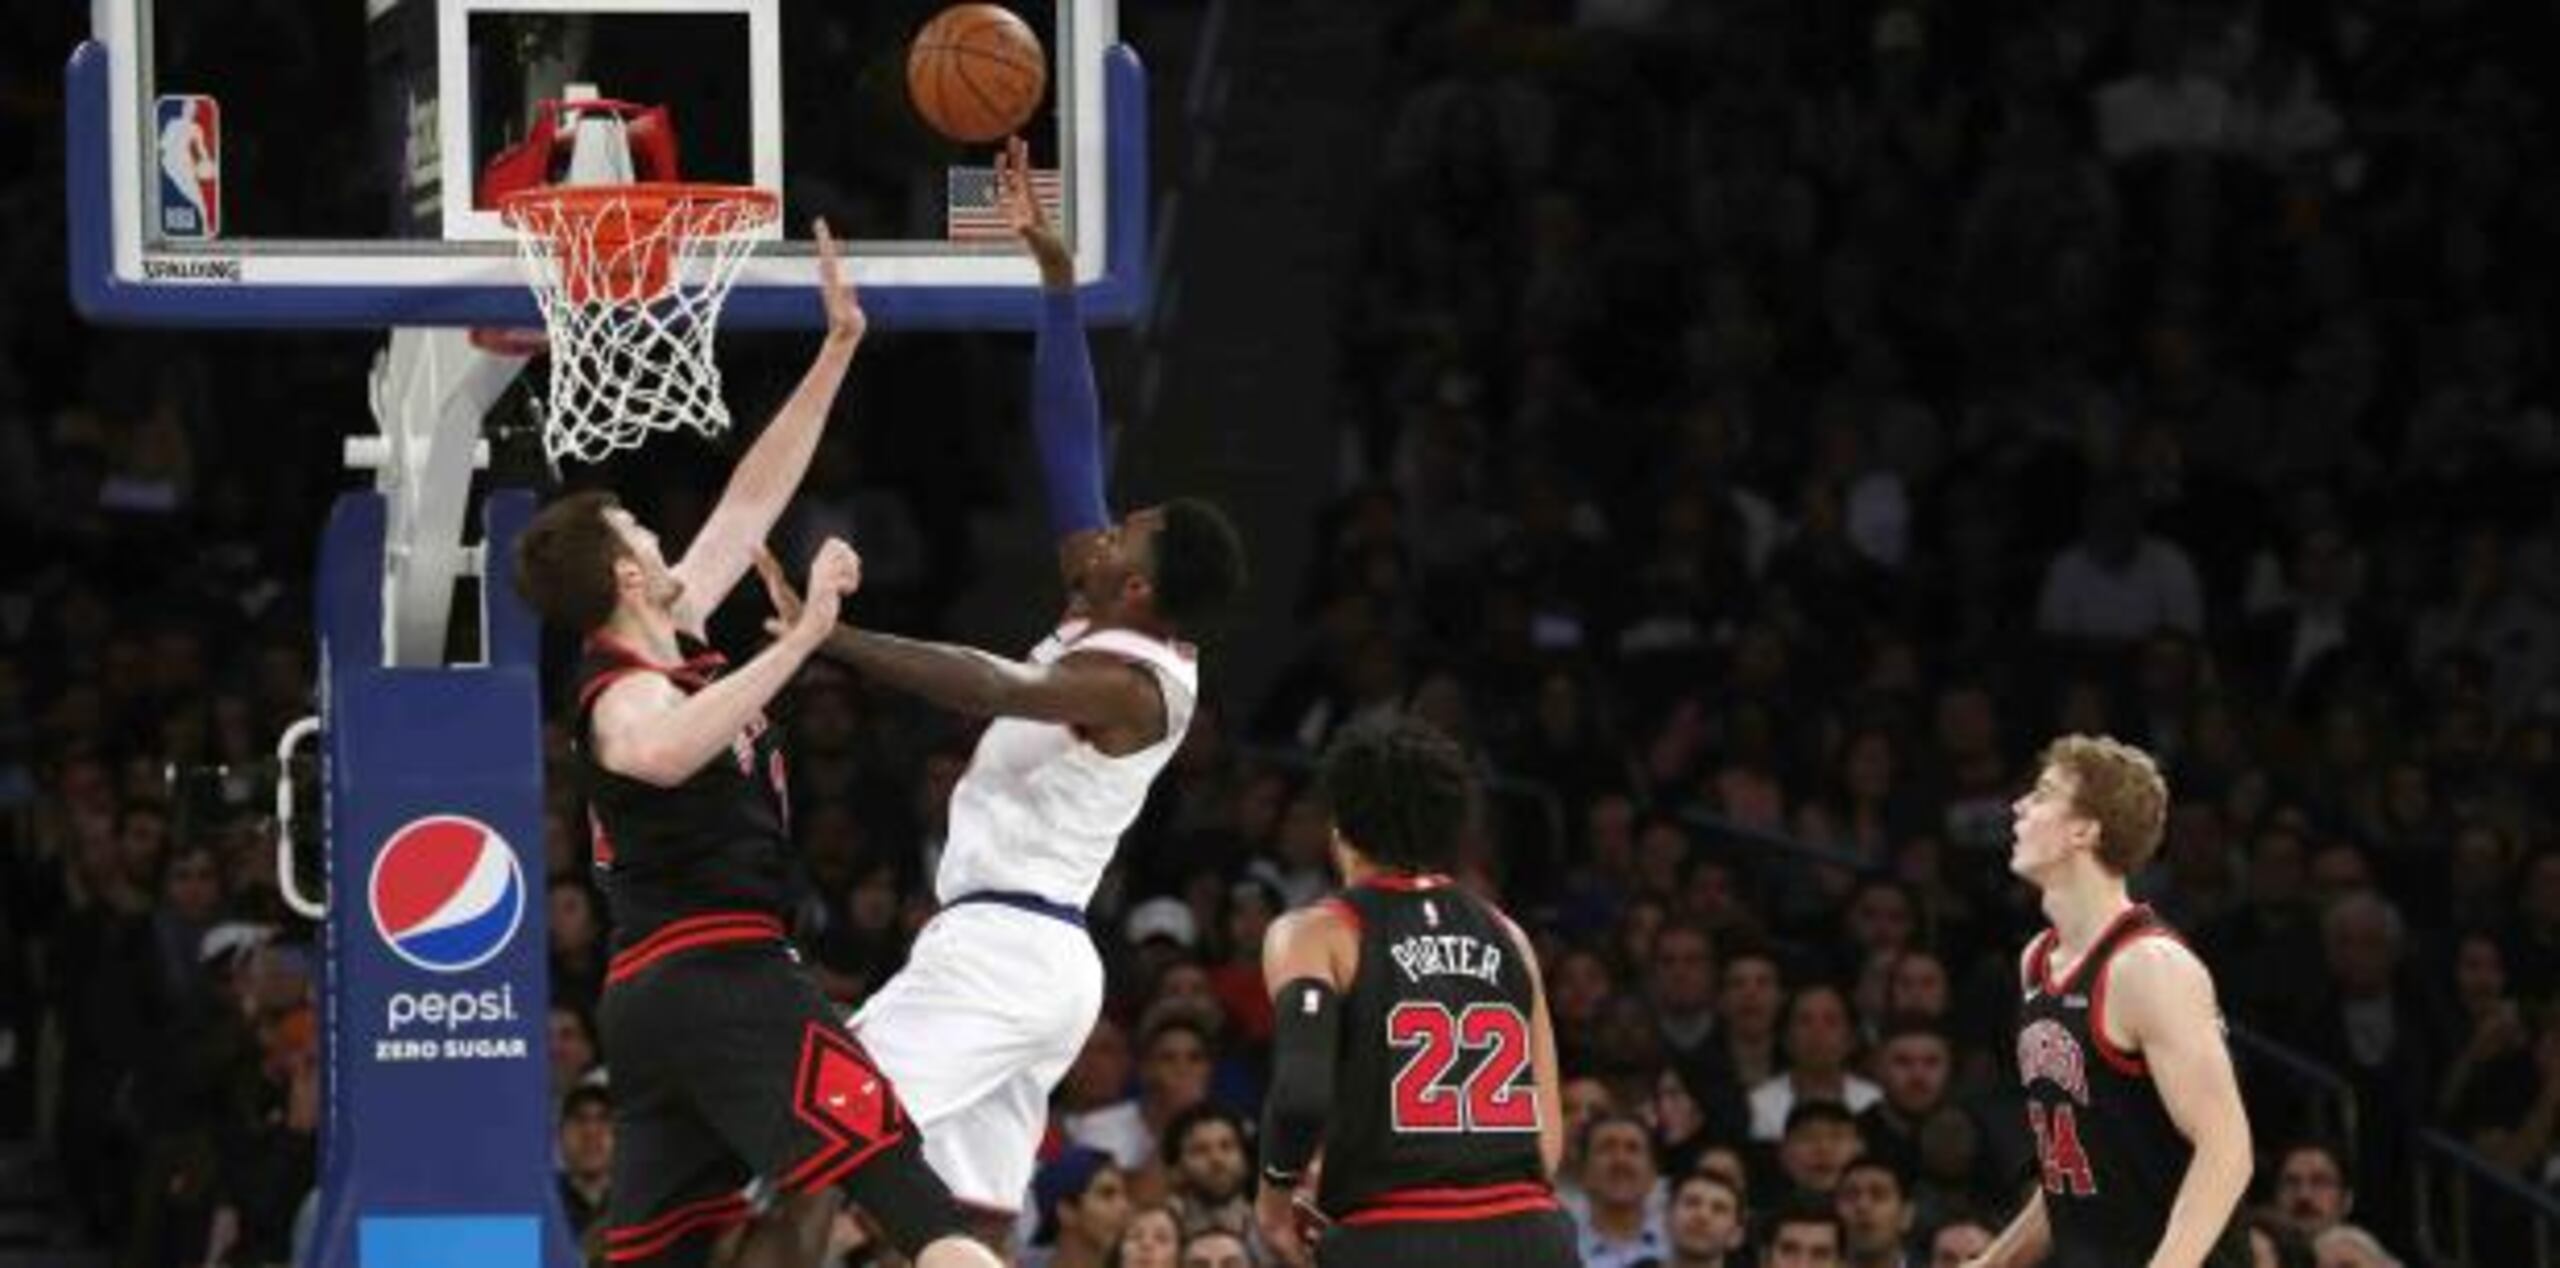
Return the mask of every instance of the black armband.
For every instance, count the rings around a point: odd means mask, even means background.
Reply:
[[[1275,993],[1275,1043],[1272,1081],[1266,1100],[1261,1146],[1265,1178],[1277,1183],[1292,1183],[1305,1170],[1321,1145],[1333,1091],[1339,1039],[1338,996],[1335,986],[1312,976],[1292,980]]]

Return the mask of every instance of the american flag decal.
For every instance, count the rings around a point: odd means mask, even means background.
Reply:
[[[953,242],[1011,241],[1015,236],[1004,220],[998,201],[999,185],[996,170],[991,167],[954,167],[947,170],[946,201],[946,237]],[[1054,169],[1032,169],[1031,179],[1034,195],[1042,205],[1050,222],[1063,228],[1061,173]]]

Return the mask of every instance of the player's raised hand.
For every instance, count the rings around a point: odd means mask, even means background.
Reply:
[[[835,342],[858,344],[867,330],[867,315],[861,306],[857,290],[844,271],[840,249],[825,219],[821,216],[812,223],[817,252],[821,295],[828,321],[828,339]]]
[[[843,599],[860,588],[861,564],[859,555],[842,539],[830,537],[820,548],[811,564],[807,593],[797,623],[800,628],[822,637],[837,621]]]
[[[1044,286],[1057,290],[1073,286],[1072,256],[1054,228],[1033,189],[1028,144],[1017,136],[1008,138],[1004,150],[997,156],[998,204],[1006,223],[1022,238],[1040,266]]]

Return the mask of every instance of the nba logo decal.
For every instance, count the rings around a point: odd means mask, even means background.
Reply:
[[[475,820],[456,816],[433,816],[416,819],[392,833],[374,860],[367,892],[373,922],[388,948],[408,963],[437,973],[457,973],[483,965],[506,948],[520,923],[526,901],[525,883],[515,851],[495,830]]]
[[[198,95],[168,95],[157,98],[155,112],[159,175],[158,227],[162,237],[173,240],[211,240],[221,233],[222,197],[220,110],[215,98]]]

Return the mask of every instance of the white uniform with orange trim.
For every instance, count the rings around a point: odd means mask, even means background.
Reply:
[[[986,728],[951,798],[947,839],[935,886],[945,909],[922,929],[906,965],[858,1012],[852,1024],[924,1133],[926,1158],[963,1203],[995,1210],[1017,1210],[1029,1184],[1052,1090],[1082,1047],[1103,1003],[1103,968],[1080,918],[1155,780],[1180,746],[1195,709],[1198,664],[1192,648],[1072,620],[1042,642],[1029,659],[1044,666],[1070,653],[1105,653],[1150,672],[1162,697],[1166,732],[1154,745],[1123,756],[1106,756],[1066,725],[999,717]]]

